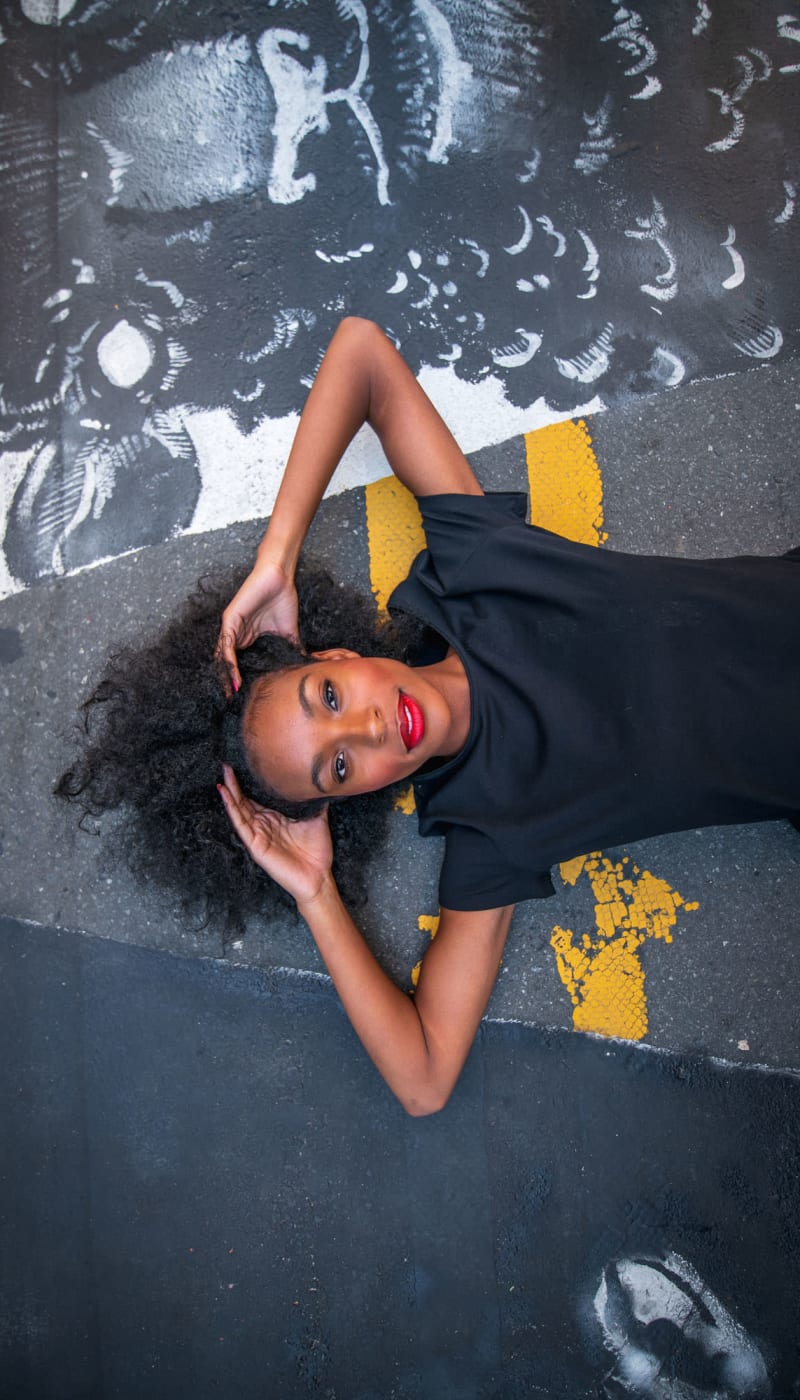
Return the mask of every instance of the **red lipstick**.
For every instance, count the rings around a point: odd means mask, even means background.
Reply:
[[[413,698],[401,691],[398,700],[398,719],[401,737],[407,751],[411,751],[417,746],[424,736],[425,730],[425,722],[421,708]]]

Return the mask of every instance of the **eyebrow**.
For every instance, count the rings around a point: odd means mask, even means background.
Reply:
[[[308,718],[313,718],[313,710],[305,690],[308,676],[306,672],[300,679],[298,690],[298,697],[302,710]],[[323,764],[323,756],[318,754],[312,762],[311,775],[312,782],[316,789],[324,796],[328,795],[326,790],[322,785],[320,776]]]

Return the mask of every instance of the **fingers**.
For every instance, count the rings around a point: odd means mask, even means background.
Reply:
[[[234,632],[223,628],[219,634],[214,654],[217,661],[225,670],[227,674],[223,679],[223,685],[227,679],[233,694],[239,691],[242,682],[236,655],[236,636]],[[226,694],[231,694],[226,686]]]

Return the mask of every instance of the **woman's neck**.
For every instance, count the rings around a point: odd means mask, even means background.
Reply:
[[[439,758],[451,758],[463,748],[469,733],[471,717],[471,699],[469,683],[465,668],[459,655],[450,647],[443,659],[420,669],[436,687],[446,702],[450,715],[450,726]]]

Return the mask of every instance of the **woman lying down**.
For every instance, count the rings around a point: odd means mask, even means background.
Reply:
[[[441,1109],[458,1078],[493,988],[515,902],[552,894],[550,867],[587,851],[689,827],[800,817],[799,557],[692,560],[633,556],[576,544],[525,523],[526,500],[516,492],[485,495],[463,453],[396,350],[376,325],[350,317],[338,327],[307,399],[273,512],[253,569],[225,609],[219,592],[201,591],[154,644],[116,655],[87,705],[83,752],[56,790],[94,813],[123,805],[130,815],[129,852],[141,873],[171,885],[234,930],[288,898],[306,921],[358,1036],[386,1081],[410,1114]],[[372,600],[335,586],[326,573],[298,564],[308,528],[342,453],[364,421],[375,430],[394,473],[418,498],[428,544],[390,599],[390,621],[379,621]],[[426,952],[416,994],[408,996],[383,972],[350,915],[363,899],[365,862],[376,852],[396,791],[412,781],[422,836],[444,835],[438,936]]]

